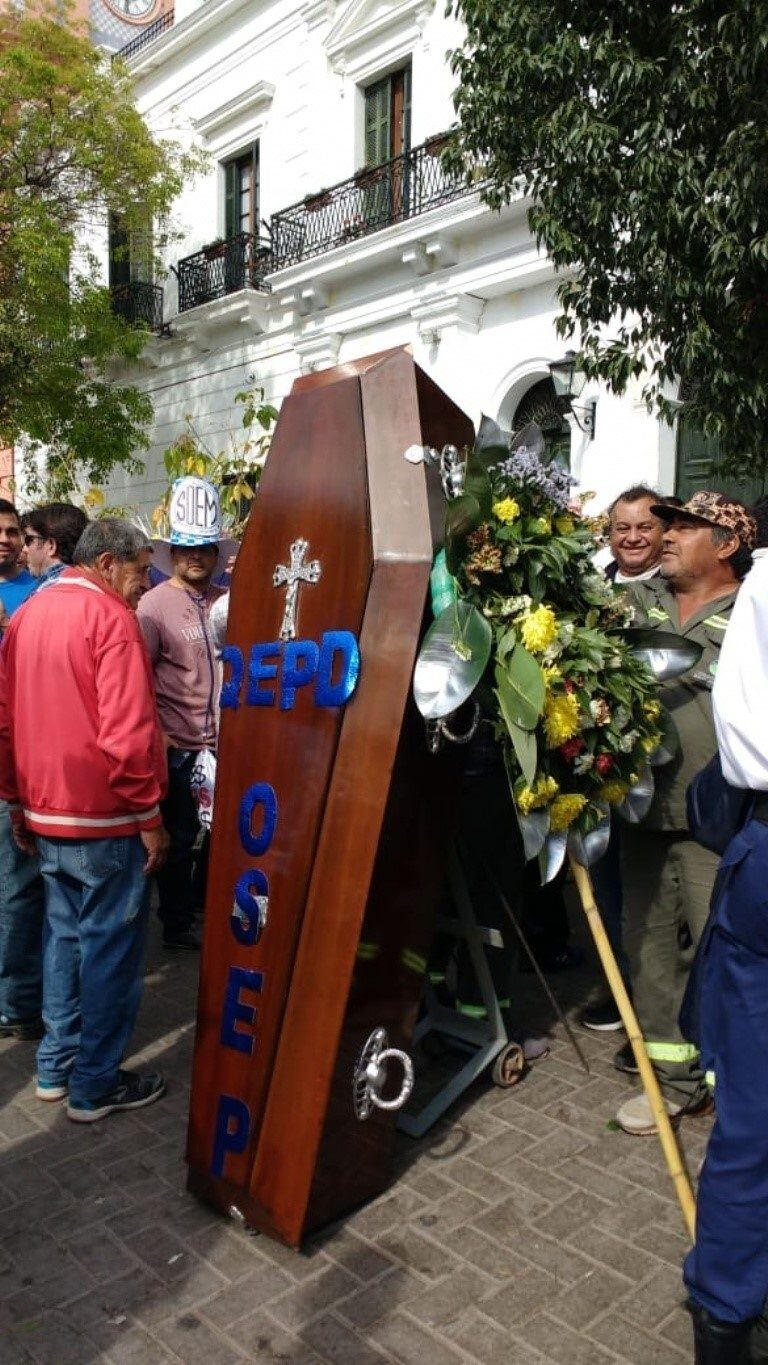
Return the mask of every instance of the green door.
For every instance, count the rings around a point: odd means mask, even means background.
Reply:
[[[686,501],[699,489],[712,489],[730,494],[750,504],[766,491],[766,475],[752,480],[740,480],[731,476],[720,476],[717,471],[721,460],[721,449],[718,439],[707,435],[682,419],[679,423],[677,441],[677,463],[676,494]]]

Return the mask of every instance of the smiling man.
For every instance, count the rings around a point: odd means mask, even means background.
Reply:
[[[662,551],[663,524],[651,509],[661,501],[658,495],[645,485],[635,485],[620,493],[609,508],[609,542],[613,558],[606,570],[607,576],[619,585],[646,580],[658,574]]]
[[[743,505],[716,492],[700,491],[681,507],[653,503],[652,512],[664,525],[660,575],[631,589],[638,608],[638,620],[695,641],[703,650],[698,666],[662,688],[661,700],[672,716],[681,743],[672,762],[655,770],[656,792],[649,812],[642,824],[622,828],[622,865],[624,896],[624,942],[630,962],[635,1005],[648,1052],[657,1071],[671,1116],[709,1107],[696,1048],[681,1036],[677,1021],[688,970],[691,943],[697,945],[706,920],[718,859],[689,837],[685,799],[688,782],[710,759],[716,748],[711,696],[721,646],[741,580],[749,570],[756,531],[754,520]],[[616,1119],[627,1133],[639,1135],[655,1131],[646,1096],[641,1094],[623,1104]]]

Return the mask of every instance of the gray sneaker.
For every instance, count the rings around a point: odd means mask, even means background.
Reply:
[[[166,1088],[165,1080],[159,1073],[140,1075],[124,1070],[119,1070],[117,1086],[109,1093],[92,1100],[69,1101],[67,1105],[67,1117],[77,1123],[93,1123],[113,1113],[141,1108],[152,1104],[162,1096]]]

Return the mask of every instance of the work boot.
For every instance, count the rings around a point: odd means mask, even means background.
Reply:
[[[717,1319],[701,1306],[689,1300],[688,1307],[692,1318],[694,1330],[694,1365],[750,1365],[749,1341],[753,1323],[729,1323]]]

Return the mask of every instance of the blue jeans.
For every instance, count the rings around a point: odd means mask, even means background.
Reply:
[[[77,840],[38,837],[41,870],[45,886],[45,912],[43,966],[43,1017],[46,1033],[37,1051],[39,1079],[58,1085],[68,1083],[70,1101],[97,1100],[115,1088],[118,1070],[136,1020],[142,986],[142,969],[149,905],[150,879],[144,875],[145,853],[139,835],[107,839]]]
[[[39,873],[38,858],[21,853],[13,838],[8,805],[0,800],[0,1013],[13,1021],[39,1018],[41,1010],[42,931],[43,925],[43,886]]]

